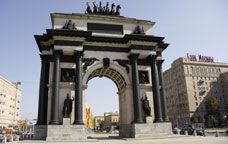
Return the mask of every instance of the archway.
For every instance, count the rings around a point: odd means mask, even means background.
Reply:
[[[118,91],[117,87],[113,81],[109,78],[108,78],[104,76],[102,77],[94,77],[93,79],[89,80],[87,89],[86,100],[86,126],[89,130],[91,132],[104,134],[113,132],[117,133],[118,126],[119,112],[119,97],[117,93]]]
[[[113,63],[110,63],[110,67],[106,68],[103,67],[103,63],[97,63],[93,65],[86,71],[86,72],[83,77],[83,111],[84,115],[86,111],[86,98],[88,85],[87,87],[88,81],[96,77],[105,77],[113,81],[117,87],[118,91],[117,93],[119,98],[119,115],[120,117],[119,122],[120,130],[119,134],[121,135],[127,132],[123,131],[122,132],[123,127],[129,127],[133,121],[134,119],[133,101],[132,96],[132,90],[130,86],[129,87],[130,80],[128,76],[126,74],[125,70],[123,69],[119,66]],[[86,117],[85,114],[83,118],[85,122]]]

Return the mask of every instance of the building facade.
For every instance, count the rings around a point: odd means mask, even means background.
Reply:
[[[96,131],[100,131],[107,130],[107,132],[110,132],[110,130],[118,129],[119,125],[119,122],[120,118],[119,113],[115,112],[116,113],[111,112],[108,112],[104,113],[104,116],[95,116],[94,119],[94,130]]]
[[[221,74],[222,85],[222,89],[224,90],[222,90],[224,97],[224,102],[225,108],[224,106],[225,115],[228,116],[228,72],[226,72],[224,73]]]
[[[120,117],[118,113],[114,113],[110,112],[111,113],[104,113],[104,127],[106,127],[106,130],[110,131],[111,130],[118,129],[119,125],[119,121]]]
[[[223,90],[223,86],[221,76],[221,74],[228,71],[228,64],[223,63],[213,62],[213,57],[205,57],[200,55],[197,57],[194,55],[188,55],[188,57],[183,58],[179,58],[173,62],[171,68],[164,72],[164,76],[165,90],[167,102],[167,110],[169,118],[173,125],[173,126],[177,126],[181,127],[191,123],[191,117],[195,116],[199,118],[203,119],[206,113],[205,104],[208,96],[214,96],[217,100],[219,104],[219,112],[224,113],[227,107],[225,103],[226,96]]]
[[[104,116],[95,116],[94,119],[94,131],[101,131],[101,125],[104,121]]]
[[[22,88],[21,89],[21,84],[20,82],[14,83],[11,82],[4,78],[5,77],[0,76],[0,127],[7,127],[10,125],[18,124],[17,123],[18,118],[19,120],[20,112],[20,100]]]

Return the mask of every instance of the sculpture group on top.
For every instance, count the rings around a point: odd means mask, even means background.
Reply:
[[[77,30],[75,23],[74,23],[70,20],[68,20],[68,22],[67,20],[62,28],[63,29],[76,30]]]
[[[116,6],[113,2],[110,9],[109,6],[109,2],[106,3],[106,6],[102,6],[102,2],[100,0],[99,5],[99,7],[94,1],[93,4],[93,11],[91,8],[88,2],[87,1],[87,6],[86,13],[91,14],[97,14],[106,15],[110,15],[119,16],[120,14],[120,12],[121,6],[119,5]]]

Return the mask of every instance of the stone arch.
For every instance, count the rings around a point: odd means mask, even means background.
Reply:
[[[99,63],[97,63],[93,65],[84,73],[82,81],[83,86],[86,86],[89,80],[90,79],[92,78],[91,75],[93,72],[99,69],[103,69],[105,72],[105,69],[103,67],[103,63],[101,62]],[[118,65],[111,62],[110,65],[110,67],[106,69],[108,70],[108,69],[112,71],[114,70],[117,73],[115,74],[119,74],[125,81],[126,85],[130,85],[131,84],[130,79],[126,71],[127,70],[125,70]],[[116,78],[113,77],[109,77],[108,74],[108,73],[103,72],[103,74],[109,78],[113,80]],[[95,78],[95,75],[94,76]]]
[[[84,74],[82,79],[83,89],[83,105],[85,105],[86,98],[87,84],[89,80],[95,77],[102,76],[106,77],[112,80],[116,85],[118,89],[118,91],[117,93],[119,97],[119,102],[120,124],[123,125],[127,125],[131,124],[134,118],[134,117],[132,90],[131,82],[129,77],[127,71],[122,68],[117,64],[111,62],[109,67],[105,69],[102,62],[100,62],[91,66]]]

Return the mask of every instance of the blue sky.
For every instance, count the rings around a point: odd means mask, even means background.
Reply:
[[[179,57],[186,56],[186,53],[207,55],[208,56],[213,56],[216,61],[224,62],[228,63],[227,49],[228,49],[228,0],[138,0],[111,0],[108,2],[122,5],[121,14],[122,16],[148,20],[156,22],[152,35],[164,36],[166,42],[171,44],[163,54],[165,60],[164,69],[169,68],[173,60]],[[92,2],[92,0],[20,0],[0,0],[0,7],[0,74],[11,81],[21,81],[23,87],[21,111],[21,117],[30,119],[37,117],[37,110],[40,68],[40,61],[38,48],[34,39],[33,35],[44,33],[46,29],[51,27],[50,13],[56,12],[73,13],[84,13],[86,8],[85,4],[87,1]],[[118,98],[116,95],[117,89],[113,82],[107,79],[103,78],[101,79],[94,79],[89,82],[88,95],[88,102],[91,106],[95,114],[100,114],[106,110],[110,111],[114,111],[118,110]],[[104,103],[101,99],[108,98],[104,107],[98,107]],[[103,97],[100,93],[101,90],[105,90]],[[107,1],[102,1],[103,3]]]

